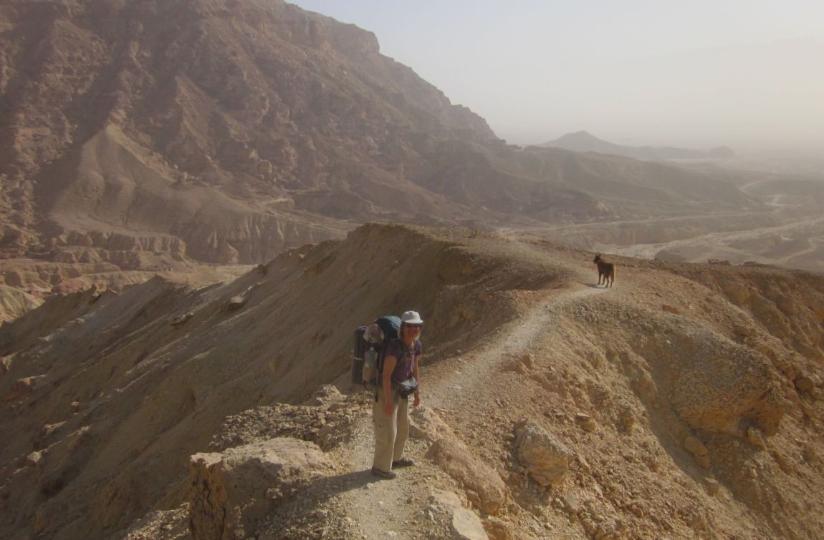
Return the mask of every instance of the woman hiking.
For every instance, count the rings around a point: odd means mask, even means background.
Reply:
[[[375,429],[375,450],[372,470],[372,474],[384,478],[391,479],[397,476],[391,469],[415,465],[412,460],[402,456],[409,432],[408,411],[408,397],[413,394],[415,407],[420,405],[419,385],[420,379],[419,365],[422,348],[419,338],[422,330],[423,321],[416,311],[406,311],[401,317],[401,325],[398,339],[389,343],[384,357],[382,373],[378,382],[377,397],[373,407],[373,417]]]

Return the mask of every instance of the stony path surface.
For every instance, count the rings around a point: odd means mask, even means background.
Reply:
[[[502,363],[517,355],[525,354],[547,326],[560,316],[561,309],[568,304],[609,290],[595,287],[579,286],[559,292],[555,290],[519,319],[510,323],[500,330],[500,334],[481,350],[469,351],[460,357],[423,372],[423,399],[426,406],[455,410],[472,405],[477,390],[485,385]],[[424,524],[416,522],[416,514],[424,510],[429,491],[429,480],[443,474],[422,456],[426,448],[411,439],[408,454],[418,463],[414,469],[400,470],[396,479],[371,482],[358,489],[345,492],[341,495],[341,502],[348,518],[354,521],[355,527],[365,539],[397,538],[402,539],[427,538]],[[352,445],[348,463],[352,470],[368,470],[371,466],[374,440],[371,411],[360,420]]]

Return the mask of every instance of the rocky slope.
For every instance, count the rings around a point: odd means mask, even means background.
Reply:
[[[408,68],[381,54],[374,34],[276,0],[152,0],[134,3],[111,0],[8,1],[0,9],[0,256],[71,265],[109,265],[125,272],[177,268],[194,261],[216,264],[262,263],[287,248],[343,235],[355,225],[369,220],[498,224],[585,221],[759,206],[754,200],[711,174],[606,157],[588,157],[558,150],[512,148],[496,138],[482,118],[455,104]]]
[[[0,323],[17,318],[40,304],[41,300],[13,287],[4,286],[0,286]]]
[[[371,225],[354,230],[345,240],[289,251],[227,285],[192,290],[157,278],[117,294],[90,291],[57,297],[1,329],[0,437],[9,442],[0,449],[0,533],[3,537],[120,538],[346,537],[392,531],[400,538],[490,537],[494,538],[718,536],[815,538],[823,523],[822,419],[824,282],[814,275],[762,267],[691,265],[620,259],[615,289],[592,288],[591,255],[526,237],[438,231]],[[373,482],[367,471],[372,445],[368,394],[344,395],[324,382],[348,391],[350,331],[376,314],[417,307],[427,320],[424,409],[417,412],[410,453],[419,463],[394,482]]]

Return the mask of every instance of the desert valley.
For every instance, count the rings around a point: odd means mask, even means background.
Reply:
[[[582,131],[530,145],[509,144],[481,117],[382,52],[374,33],[280,0],[9,0],[0,5],[0,451],[0,537],[12,539],[483,538],[818,538],[824,523],[824,170],[816,160],[793,163],[719,147],[697,149],[616,144]],[[416,464],[390,481],[371,476],[373,394],[351,380],[352,334],[359,325],[412,308],[424,317],[421,407],[412,408],[408,453]],[[614,287],[600,286],[593,257],[598,252],[615,265]]]

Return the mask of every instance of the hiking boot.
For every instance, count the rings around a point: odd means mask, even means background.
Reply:
[[[392,466],[393,468],[397,468],[410,467],[415,465],[414,461],[408,458],[403,458],[392,462]]]
[[[372,475],[385,479],[393,479],[397,477],[396,473],[389,471],[384,471],[378,468],[374,467],[371,470]]]

